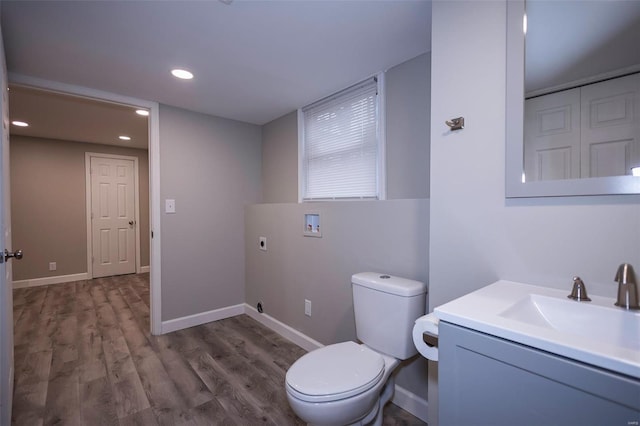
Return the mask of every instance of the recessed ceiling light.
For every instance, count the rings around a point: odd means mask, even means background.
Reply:
[[[119,139],[124,141],[128,141],[131,140],[131,137],[125,135],[121,135],[120,137],[119,135]]]
[[[187,80],[192,79],[194,77],[192,73],[186,70],[182,69],[173,69],[171,72],[172,75],[178,78]]]
[[[12,124],[19,127],[28,127],[29,125],[28,123],[21,121],[12,121]]]
[[[138,109],[137,111],[136,109],[136,114],[143,116],[149,116],[149,112],[148,110]]]

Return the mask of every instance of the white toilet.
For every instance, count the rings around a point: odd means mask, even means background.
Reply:
[[[422,282],[371,272],[352,275],[352,284],[357,338],[363,343],[346,342],[330,345],[305,354],[292,365],[286,375],[286,390],[289,403],[295,413],[303,420],[312,425],[360,425],[373,424],[377,426],[382,424],[382,408],[393,397],[394,379],[391,374],[400,362],[417,354],[412,338],[412,328],[415,320],[424,314],[426,302],[426,285]]]

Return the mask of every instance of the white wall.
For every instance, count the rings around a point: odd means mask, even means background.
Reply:
[[[176,214],[163,213],[161,221],[162,245],[162,321],[170,320],[244,303],[244,206],[260,201],[261,153],[261,130],[259,126],[215,117],[161,105],[160,112],[161,204],[168,198],[176,200]]]
[[[618,264],[627,261],[640,268],[640,196],[570,197],[506,201],[504,188],[505,128],[506,0],[476,1],[434,1],[433,10],[431,86],[432,90],[430,246],[429,257],[430,309],[499,279],[506,279],[570,290],[573,276],[578,275],[583,278],[590,293],[615,297],[617,287],[613,279]],[[461,115],[465,117],[466,127],[462,131],[449,133],[443,121]],[[436,387],[429,383],[430,416],[435,413]],[[434,426],[438,422],[432,418],[429,424]]]

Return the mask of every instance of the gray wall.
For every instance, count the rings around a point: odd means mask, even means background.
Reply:
[[[356,339],[350,276],[357,272],[374,271],[396,275],[426,282],[428,273],[428,218],[429,200],[424,199],[312,203],[261,204],[249,206],[245,211],[246,243],[246,302],[254,308],[259,300],[263,303],[264,312],[310,337],[324,344]],[[398,385],[426,398],[426,361],[419,356],[410,361],[411,366],[399,372]],[[320,213],[322,238],[303,237],[304,213]],[[312,301],[312,317],[304,316],[304,298]],[[267,252],[258,249],[258,240],[261,235],[267,238]]]
[[[144,150],[75,142],[18,136],[11,136],[11,154],[10,158],[11,182],[12,236],[13,246],[24,251],[24,259],[13,264],[13,280],[23,280],[87,272],[87,244],[85,174],[85,152],[92,152],[133,156],[138,158],[139,172],[141,266],[149,266],[149,193],[148,152]],[[48,262],[57,262],[57,271],[49,271]]]
[[[387,199],[398,199],[429,198],[429,174],[430,82],[429,78],[430,66],[430,54],[426,53],[389,69],[386,75],[386,147]],[[263,170],[262,174],[264,203],[298,202],[298,142],[297,115],[295,111],[263,126]]]
[[[386,161],[388,173],[387,178],[387,199],[429,198],[429,179],[430,149],[429,145],[430,125],[430,80],[431,54],[424,54],[390,69],[386,76]]]
[[[430,309],[499,279],[507,279],[569,290],[574,274],[582,277],[590,293],[615,297],[616,291],[613,276],[619,263],[627,261],[640,268],[640,196],[614,196],[547,198],[513,201],[505,200],[504,182],[505,134],[505,67],[506,1],[433,2],[432,65],[431,193],[430,224],[431,235],[429,257]],[[453,134],[446,131],[444,120],[463,114],[468,127]],[[430,412],[437,395],[435,383],[429,389]],[[464,46],[464,54],[451,54],[451,46]],[[438,424],[433,418],[429,425]]]
[[[162,214],[161,221],[162,245],[162,321],[168,320],[243,303],[245,259],[244,244],[244,206],[261,200],[261,128],[257,126],[160,105],[160,138],[161,204],[164,208],[164,199],[176,199],[176,214]]]
[[[262,149],[262,176],[263,202],[275,203],[298,202],[298,157],[297,140],[298,136],[297,123],[297,112],[295,111],[264,125],[262,131],[263,144]]]
[[[276,203],[249,206],[245,211],[246,247],[246,302],[255,307],[258,301],[262,301],[266,313],[323,344],[356,339],[350,278],[353,273],[375,270],[426,282],[428,273],[429,203],[428,199],[429,151],[429,55],[422,55],[389,70],[387,74],[387,155],[388,201],[297,203],[297,124],[295,112],[269,123],[263,127],[263,203]],[[426,360],[417,356],[398,372],[398,384],[426,399]],[[302,232],[305,212],[320,212],[323,238],[303,237]],[[312,318],[304,316],[304,298],[312,301]],[[257,243],[260,236],[267,237],[268,252],[259,251]]]

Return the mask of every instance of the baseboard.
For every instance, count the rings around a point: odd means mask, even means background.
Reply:
[[[148,265],[146,266],[141,266],[140,269],[139,273],[146,273],[150,272],[150,266]]]
[[[320,343],[276,319],[264,313],[259,313],[256,309],[246,303],[244,306],[245,309],[244,313],[251,317],[265,326],[276,332],[304,349],[308,351],[314,350],[324,346],[324,345]]]
[[[87,272],[81,273],[65,275],[46,277],[24,280],[19,280],[13,281],[13,288],[15,289],[48,285],[64,283],[89,279]]]
[[[418,418],[427,423],[428,405],[427,400],[395,384],[395,391],[394,396],[391,401],[394,404]]]
[[[239,315],[245,312],[244,304],[239,304],[237,305],[231,306],[200,313],[174,319],[171,320],[163,321],[161,327],[161,333],[163,334],[215,321]]]

